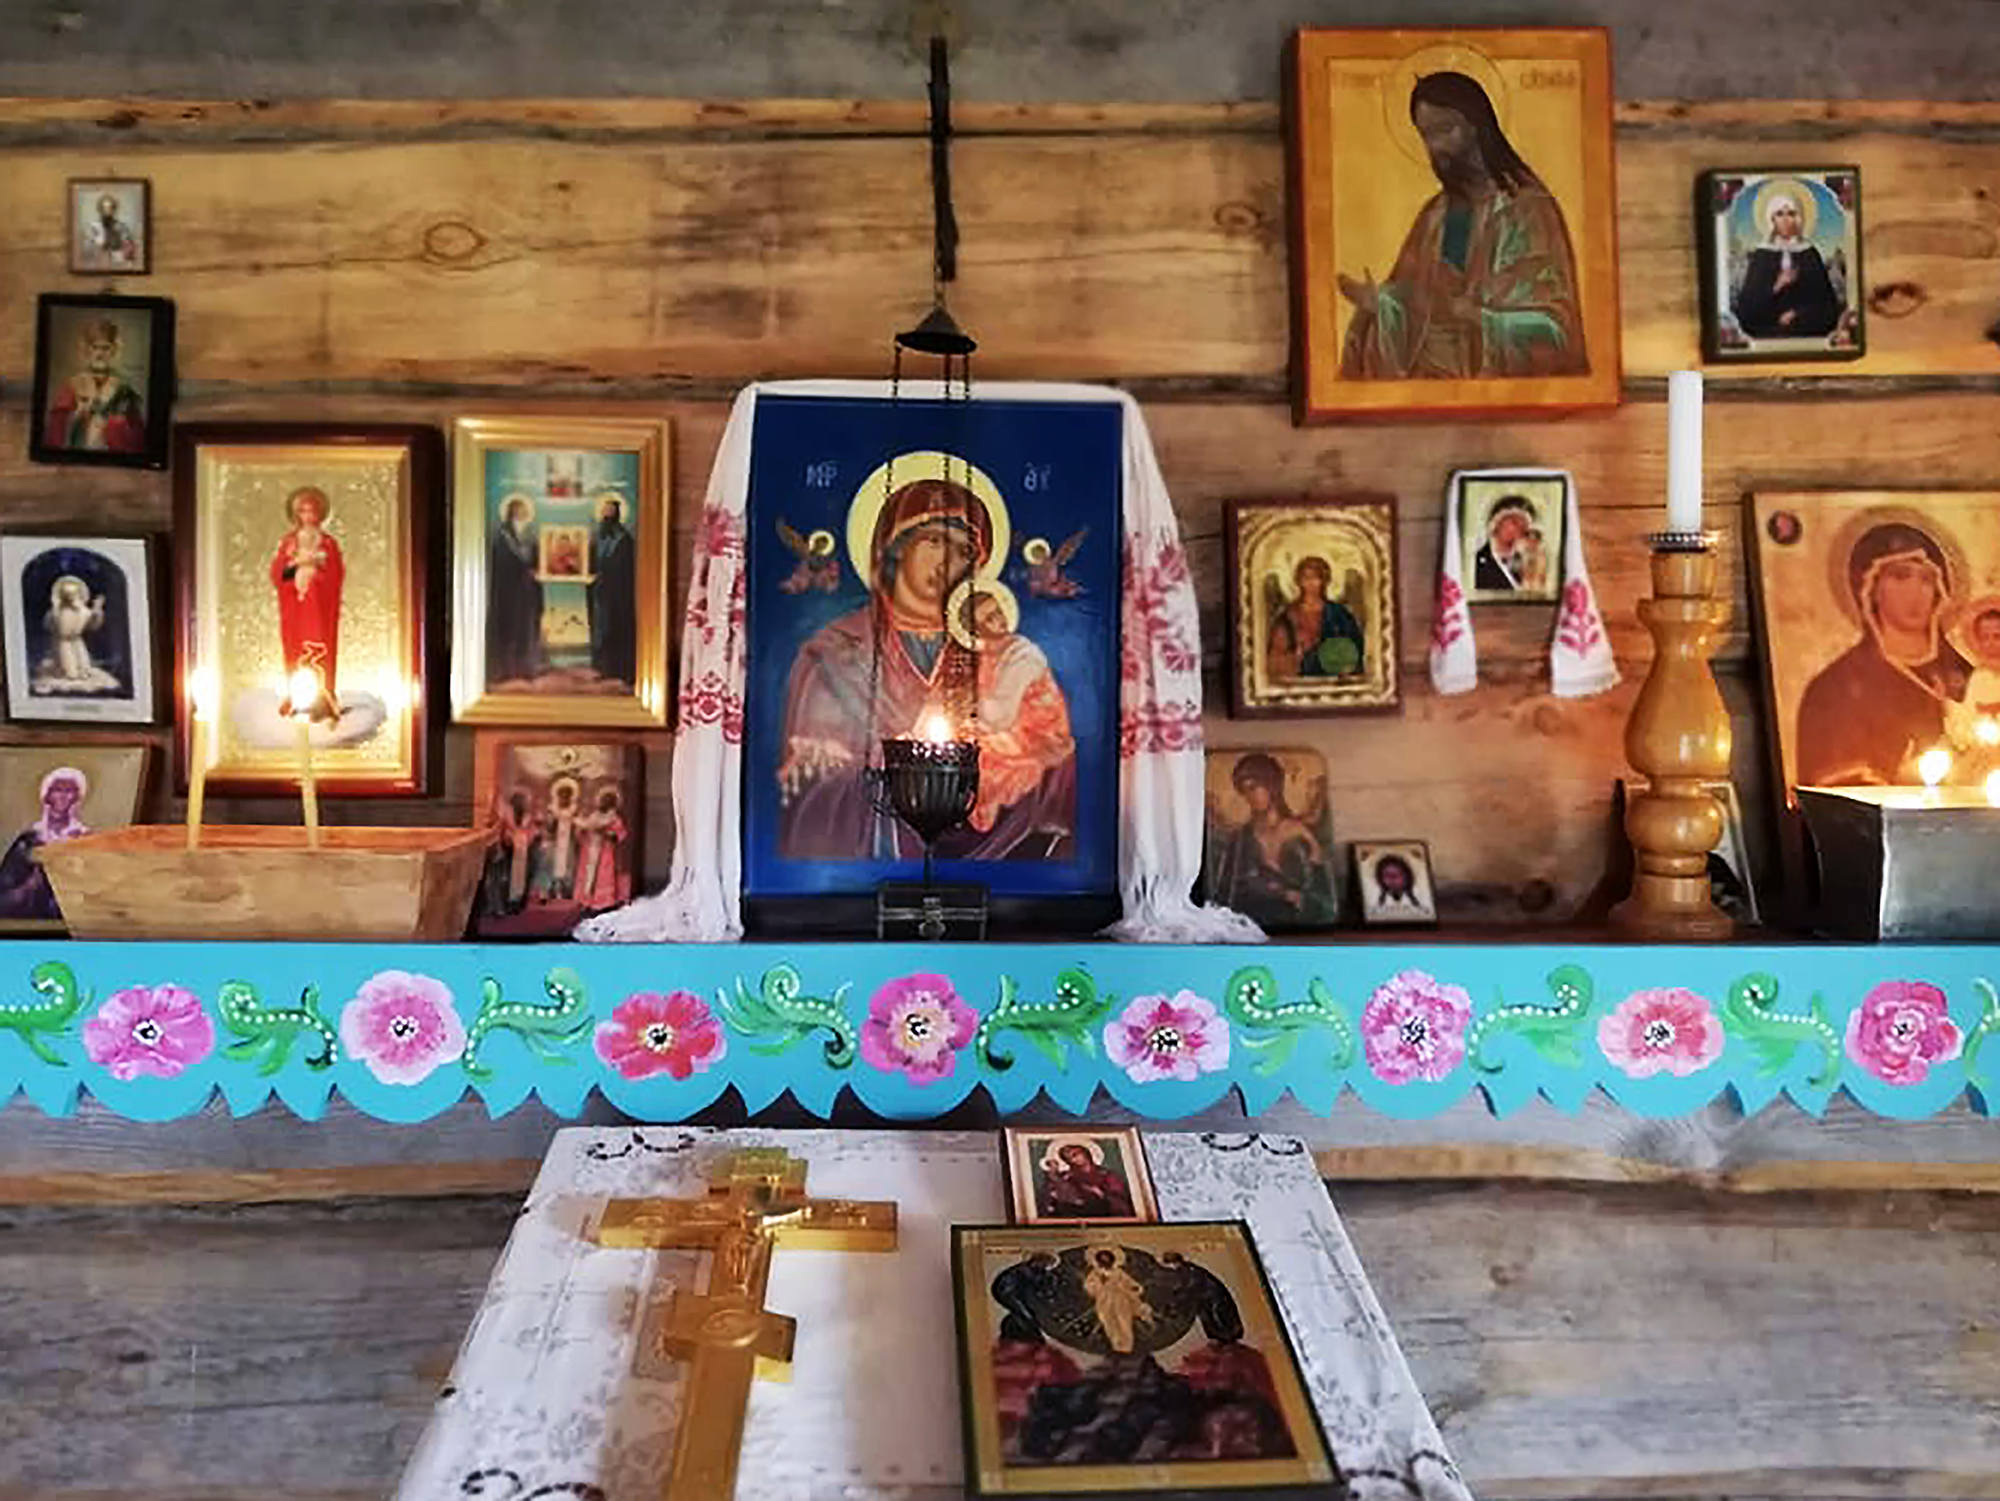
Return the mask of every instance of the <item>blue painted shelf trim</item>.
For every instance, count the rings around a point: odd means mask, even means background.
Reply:
[[[1326,1113],[1344,1089],[1394,1117],[1440,1113],[1476,1089],[1500,1115],[1539,1095],[1571,1111],[1599,1088],[1642,1116],[1682,1116],[1731,1091],[1752,1112],[1782,1093],[1815,1114],[1841,1089],[1881,1116],[1920,1119],[1966,1095],[1989,1115],[2000,1058],[2000,947],[1453,945],[1414,943],[1242,946],[767,944],[668,947],[18,942],[0,943],[0,1102],[21,1094],[47,1113],[72,1112],[83,1090],[133,1120],[166,1120],[201,1109],[218,1090],[238,1116],[278,1099],[305,1120],[320,1117],[333,1093],[385,1121],[422,1122],[474,1092],[496,1116],[535,1096],[561,1116],[579,1113],[593,1089],[641,1121],[683,1120],[733,1087],[753,1111],[786,1094],[824,1115],[844,1086],[883,1116],[919,1121],[947,1111],[981,1088],[1006,1112],[1041,1095],[1081,1112],[1099,1088],[1144,1117],[1167,1120],[1208,1108],[1234,1089],[1253,1113],[1286,1095]]]

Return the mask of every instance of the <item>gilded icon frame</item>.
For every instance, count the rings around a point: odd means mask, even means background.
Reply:
[[[1864,262],[1865,214],[1859,168],[1850,164],[1812,167],[1715,168],[1701,173],[1696,181],[1695,198],[1703,359],[1711,364],[1734,365],[1791,362],[1846,362],[1866,355],[1867,302]],[[1812,210],[1803,227],[1805,243],[1825,271],[1841,275],[1843,294],[1833,325],[1811,337],[1755,336],[1741,326],[1734,300],[1731,218],[1756,217],[1756,204],[1774,190],[1787,192]],[[1840,214],[1841,232],[1833,237],[1816,236],[1814,223],[1830,212]],[[1752,261],[1759,249],[1789,250],[1790,241],[1751,250]],[[1823,243],[1836,254],[1831,259],[1820,250]],[[1835,291],[1829,274],[1828,292]]]
[[[1010,1217],[1016,1225],[1077,1224],[1149,1224],[1160,1218],[1141,1133],[1137,1128],[1081,1129],[1020,1127],[1003,1129],[1003,1161],[1008,1191]],[[1123,1180],[1135,1211],[1130,1215],[1045,1212],[1037,1202],[1037,1166],[1072,1145],[1088,1153],[1098,1168],[1107,1167],[1107,1159],[1116,1158],[1109,1168]]]
[[[1401,640],[1396,501],[1386,495],[1232,501],[1225,507],[1224,532],[1230,651],[1229,680],[1232,718],[1253,718],[1399,711],[1401,694]],[[1271,666],[1274,624],[1271,591],[1287,588],[1280,574],[1296,575],[1330,543],[1349,560],[1344,566],[1331,556],[1320,561],[1333,566],[1323,585],[1329,601],[1353,613],[1341,595],[1353,594],[1364,610],[1358,670],[1317,676],[1275,674]],[[1296,558],[1290,571],[1279,564],[1302,546],[1314,549]]]
[[[39,464],[104,466],[158,470],[167,468],[172,427],[171,411],[176,391],[175,360],[175,303],[165,298],[43,293],[38,297],[35,358],[28,430],[29,459]],[[110,435],[130,423],[130,406],[106,408],[100,392],[92,397],[93,417],[85,436],[94,430],[107,439],[104,446],[82,446],[66,441],[51,441],[51,387],[62,388],[55,404],[81,399],[69,384],[89,372],[64,366],[58,350],[73,338],[84,345],[101,342],[122,353],[115,373],[129,396],[141,406],[138,443],[113,446]],[[139,321],[145,325],[146,347],[143,357],[122,359],[135,341],[128,330]],[[111,337],[98,341],[87,339],[79,321],[110,325]]]
[[[1286,70],[1292,234],[1294,421],[1305,424],[1356,416],[1531,416],[1616,407],[1622,392],[1610,42],[1604,28],[1472,28],[1439,29],[1303,29],[1293,35]],[[1409,124],[1415,78],[1445,71],[1473,79],[1490,105],[1506,149],[1546,194],[1546,203],[1515,191],[1525,214],[1561,227],[1574,274],[1553,329],[1520,321],[1512,304],[1466,327],[1464,344],[1483,373],[1430,375],[1414,371],[1369,372],[1364,348],[1346,373],[1346,348],[1362,309],[1339,289],[1339,277],[1390,285],[1395,267],[1413,246],[1440,184]],[[1356,185],[1341,182],[1342,150],[1365,152],[1393,146],[1416,168],[1348,165]],[[1435,304],[1427,292],[1410,300],[1410,326],[1429,329]],[[1432,344],[1427,331],[1420,350],[1402,350],[1386,362],[1417,367]],[[1506,136],[1533,127],[1524,159]]]
[[[452,716],[455,722],[477,725],[657,729],[669,724],[671,679],[667,625],[672,508],[670,488],[670,423],[663,419],[605,416],[495,415],[462,415],[453,424],[453,614],[451,668]],[[629,692],[495,691],[489,680],[489,548],[493,540],[487,478],[489,455],[496,452],[632,456],[633,506],[643,522],[635,540],[634,679]],[[537,577],[546,571],[546,549],[537,542]],[[573,576],[549,573],[545,582],[573,583]],[[651,526],[642,525],[649,505],[655,518]]]
[[[1427,840],[1399,839],[1354,842],[1351,850],[1356,901],[1361,920],[1365,926],[1435,926],[1439,920],[1434,872]],[[1370,897],[1371,869],[1387,858],[1397,860],[1410,875],[1410,909],[1406,912],[1379,893]]]
[[[1238,1220],[1125,1225],[952,1226],[952,1253],[967,1494],[971,1501],[1082,1496],[1249,1496],[1271,1501],[1303,1501],[1340,1493],[1339,1467],[1314,1405],[1295,1343],[1245,1222]],[[1001,1301],[994,1291],[1007,1258],[1054,1257],[1055,1274],[1072,1258],[1091,1257],[1103,1248],[1150,1280],[1176,1256],[1222,1290],[1241,1321],[1234,1344],[1261,1356],[1270,1379],[1269,1412],[1292,1450],[1291,1454],[1113,1463],[1029,1463],[1008,1457],[995,1369],[994,1342],[1019,1341],[1026,1312]],[[1091,1359],[1105,1359],[1080,1344],[1069,1347]],[[1112,1355],[1106,1370],[1136,1357]],[[1047,1329],[1038,1329],[1045,1346],[1053,1337]],[[1188,1332],[1209,1327],[1196,1319]]]
[[[281,551],[302,508],[301,489],[328,491],[325,530],[336,544],[340,570],[332,607],[341,630],[365,622],[364,638],[334,643],[334,698],[343,698],[351,682],[368,709],[350,732],[345,708],[331,725],[313,721],[314,762],[319,794],[330,797],[425,796],[437,746],[431,692],[437,677],[436,572],[426,565],[441,503],[444,445],[435,427],[407,424],[213,423],[177,426],[174,454],[175,702],[175,786],[187,788],[195,688],[214,696],[207,789],[224,795],[284,796],[299,783],[297,743],[279,732],[287,674],[283,593],[271,623],[267,602],[251,603],[246,588],[278,588],[263,550]],[[223,534],[252,509],[276,513],[260,519],[255,567],[223,552]],[[347,611],[351,548],[360,609]],[[223,636],[232,636],[238,650],[225,659]],[[249,641],[256,666],[239,661]]]

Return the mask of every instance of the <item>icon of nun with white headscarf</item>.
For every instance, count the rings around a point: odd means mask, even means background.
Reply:
[[[1765,238],[1751,250],[1731,304],[1742,332],[1753,338],[1824,338],[1838,327],[1845,305],[1845,264],[1830,268],[1811,238],[1818,207],[1811,188],[1793,179],[1778,179],[1764,185],[1754,205],[1754,219]]]

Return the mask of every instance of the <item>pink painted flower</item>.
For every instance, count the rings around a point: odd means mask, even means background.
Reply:
[[[170,1079],[209,1056],[215,1045],[215,1029],[198,996],[183,987],[167,984],[151,987],[132,987],[114,992],[82,1027],[83,1049],[91,1061],[102,1066],[117,1080],[129,1081],[142,1075]]]
[[[1105,1027],[1104,1036],[1108,1057],[1138,1083],[1170,1079],[1193,1081],[1203,1074],[1227,1068],[1231,1041],[1227,1023],[1211,1002],[1185,989],[1170,998],[1164,995],[1138,996]]]
[[[1367,1062],[1377,1077],[1389,1084],[1442,1080],[1458,1068],[1466,1056],[1465,1036],[1471,1015],[1471,999],[1464,988],[1442,982],[1422,970],[1406,970],[1391,977],[1375,990],[1363,1010],[1360,1024]]]
[[[439,1067],[463,1056],[467,1040],[466,1031],[455,1010],[450,988],[432,977],[395,970],[382,971],[364,983],[342,1010],[339,1033],[347,1053],[363,1062],[380,1082],[415,1086]]]
[[[861,1055],[872,1066],[886,1072],[900,1071],[913,1084],[927,1085],[953,1075],[957,1053],[971,1041],[978,1023],[977,1014],[959,998],[949,979],[939,974],[918,973],[887,982],[871,998],[868,1017],[861,1029]]]
[[[1875,1076],[1893,1085],[1915,1085],[1926,1079],[1931,1065],[1959,1058],[1964,1040],[1960,1028],[1948,1016],[1946,996],[1936,985],[1920,981],[1887,981],[1873,988],[1848,1017],[1845,1038],[1846,1054]]]
[[[613,1011],[611,1020],[598,1023],[593,1042],[599,1057],[626,1079],[641,1079],[663,1071],[680,1081],[709,1068],[726,1053],[726,1035],[707,1004],[693,993],[676,991],[666,994],[643,992],[632,994]]]
[[[1684,1078],[1710,1066],[1723,1054],[1725,1031],[1707,999],[1683,987],[1640,990],[1629,996],[1598,1023],[1598,1043],[1603,1054],[1624,1073],[1633,1078],[1647,1078],[1663,1072]]]

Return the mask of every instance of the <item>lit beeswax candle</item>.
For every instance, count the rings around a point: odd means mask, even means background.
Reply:
[[[195,669],[189,676],[188,687],[190,707],[189,789],[186,818],[186,847],[191,851],[199,848],[205,793],[205,782],[210,756],[210,724],[214,710],[215,685],[212,671],[205,667]]]
[[[289,687],[301,765],[301,788],[304,820],[308,847],[316,850],[320,844],[320,821],[311,745],[311,711],[319,696],[320,688],[317,675],[302,667],[291,679]]]

